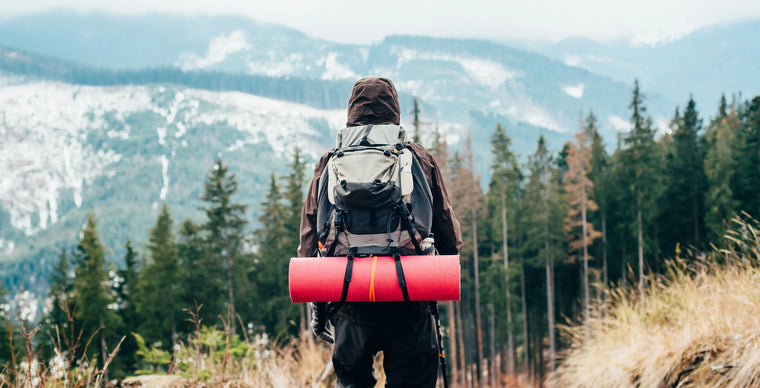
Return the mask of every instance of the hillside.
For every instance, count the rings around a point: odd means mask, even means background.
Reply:
[[[621,287],[610,290],[609,304],[596,303],[594,316],[590,321],[590,338],[582,325],[565,327],[565,335],[570,346],[563,355],[557,370],[559,387],[655,387],[682,387],[689,386],[712,387],[755,387],[760,385],[760,351],[757,344],[757,333],[760,328],[757,317],[760,312],[760,299],[756,280],[760,274],[757,252],[760,247],[758,224],[739,221],[727,239],[728,249],[714,252],[706,257],[687,257],[671,262],[667,276],[648,278],[643,307],[635,289]]]
[[[628,41],[598,42],[582,38],[571,38],[552,44],[523,44],[519,46],[581,68],[624,82],[637,76],[646,85],[652,85],[658,93],[682,105],[690,94],[707,106],[715,106],[722,92],[729,96],[740,93],[746,97],[760,93],[760,64],[756,59],[756,54],[760,49],[760,43],[756,38],[760,33],[760,20],[751,20],[742,22],[705,27],[673,40],[653,45],[638,44]]]
[[[165,202],[171,207],[176,220],[198,216],[197,208],[204,178],[216,157],[221,157],[237,175],[240,182],[239,201],[249,205],[252,220],[257,218],[258,202],[262,197],[271,172],[281,173],[294,147],[299,146],[312,161],[332,143],[334,129],[342,125],[345,113],[339,110],[323,110],[236,92],[212,92],[167,85],[96,87],[56,83],[44,81],[9,85],[0,88],[0,131],[5,140],[0,145],[0,166],[11,173],[3,176],[0,187],[0,273],[11,290],[22,288],[37,290],[44,285],[60,248],[73,245],[87,211],[94,210],[100,221],[105,242],[113,251],[112,259],[117,259],[126,238],[141,242],[153,223],[159,203]]]

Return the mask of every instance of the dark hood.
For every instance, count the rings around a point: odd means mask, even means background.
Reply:
[[[398,125],[400,122],[400,109],[396,90],[392,82],[388,78],[372,77],[367,77],[359,80],[354,84],[348,106],[347,123],[347,127],[351,127],[372,124],[378,125],[383,124],[394,124]]]

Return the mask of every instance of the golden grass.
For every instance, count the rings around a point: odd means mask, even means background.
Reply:
[[[760,236],[756,223],[738,222],[737,230],[728,235],[729,248],[705,257],[672,261],[667,276],[648,278],[643,307],[639,302],[636,289],[615,289],[610,291],[607,306],[597,303],[587,331],[583,326],[568,326],[563,328],[563,333],[572,345],[562,356],[556,375],[556,387],[743,387],[760,386]]]

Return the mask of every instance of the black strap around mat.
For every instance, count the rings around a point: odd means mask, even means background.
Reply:
[[[403,294],[404,301],[409,302],[410,300],[406,284],[402,265],[400,261],[400,253],[397,252],[393,254],[398,282]]]

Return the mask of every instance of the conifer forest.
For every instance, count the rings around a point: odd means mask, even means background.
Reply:
[[[511,380],[537,384],[551,380],[571,340],[562,334],[564,326],[587,327],[589,337],[594,335],[588,320],[603,315],[610,288],[630,290],[644,300],[645,277],[667,275],[669,261],[705,262],[720,257],[709,254],[724,248],[734,220],[760,219],[760,96],[748,99],[724,97],[719,101],[699,101],[685,95],[683,106],[674,107],[668,131],[658,130],[647,110],[646,90],[636,80],[629,103],[630,129],[613,138],[602,138],[593,109],[582,112],[573,139],[558,150],[549,149],[542,136],[531,150],[515,150],[508,125],[497,125],[490,138],[491,166],[485,177],[476,172],[476,153],[469,138],[452,145],[441,132],[419,133],[418,119],[407,130],[432,151],[444,176],[448,193],[462,228],[464,247],[461,251],[461,301],[440,303],[449,380],[456,387],[507,386]],[[304,194],[312,176],[311,166],[299,149],[294,149],[287,174],[271,176],[264,202],[249,203],[237,193],[239,183],[232,167],[219,158],[197,182],[202,192],[199,221],[175,219],[165,203],[142,241],[123,240],[124,258],[107,258],[109,250],[99,238],[98,219],[93,212],[84,222],[75,249],[62,250],[50,283],[45,316],[38,322],[27,322],[0,308],[0,369],[5,371],[0,386],[10,386],[26,375],[22,358],[31,353],[43,361],[63,357],[104,372],[105,381],[146,373],[173,373],[190,370],[202,382],[203,367],[194,368],[180,355],[189,343],[218,340],[232,357],[246,357],[239,344],[255,339],[281,344],[310,334],[308,308],[291,303],[288,292],[288,263],[297,251]],[[248,218],[253,206],[258,207],[258,220]]]

